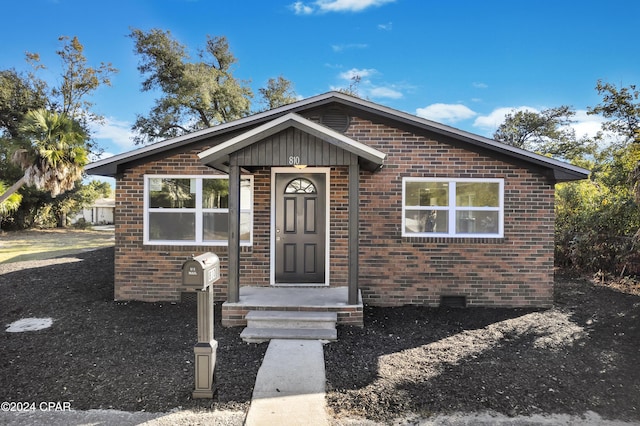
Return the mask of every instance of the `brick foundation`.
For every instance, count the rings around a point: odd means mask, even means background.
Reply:
[[[276,307],[254,306],[245,305],[241,306],[234,304],[229,304],[223,303],[222,307],[221,322],[224,327],[246,326],[247,324],[245,317],[249,311],[262,311],[266,310],[289,311],[337,312],[337,324],[342,325],[347,325],[363,327],[363,309],[362,305],[334,307],[304,307],[300,308],[292,307]]]

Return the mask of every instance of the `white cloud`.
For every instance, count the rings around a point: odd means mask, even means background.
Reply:
[[[360,43],[352,43],[350,44],[332,45],[332,50],[335,52],[341,52],[346,50],[359,49],[364,49],[368,48],[368,44]]]
[[[603,117],[595,115],[588,115],[586,110],[577,110],[575,115],[573,118],[576,122],[571,126],[574,128],[577,139],[585,136],[594,137],[598,132],[602,131],[601,125],[605,121]]]
[[[526,106],[522,106],[518,107],[505,107],[497,108],[487,115],[482,115],[477,117],[473,124],[474,127],[477,127],[492,133],[498,128],[498,126],[504,122],[506,115],[519,111],[526,111],[539,112],[539,110],[535,108]]]
[[[111,117],[105,119],[103,123],[94,123],[91,128],[93,136],[96,139],[108,141],[124,149],[131,149],[134,145],[133,139],[134,134],[131,130],[131,124],[125,121],[118,120]]]
[[[479,89],[486,89],[489,87],[486,83],[480,82],[474,82],[473,81],[472,86]]]
[[[360,12],[368,8],[381,6],[385,4],[394,2],[397,0],[316,0],[316,1],[305,3],[301,1],[294,2],[290,7],[296,15],[307,15],[315,13],[340,12]]]
[[[359,77],[360,79],[357,85],[356,89],[360,96],[365,98],[380,99],[399,99],[403,97],[403,93],[395,88],[396,85],[390,84],[380,84],[372,82],[372,78],[376,77],[381,74],[375,69],[363,69],[353,68],[349,70],[342,72],[337,77],[345,81],[347,85],[350,85],[355,77]],[[344,84],[342,87],[338,87],[332,86],[331,90],[340,90],[345,88]]]
[[[377,74],[377,70],[373,69],[361,69],[353,68],[349,70],[339,74],[339,78],[346,80],[351,80],[355,77],[360,77],[361,79],[365,79]]]
[[[391,22],[389,22],[385,24],[378,24],[377,28],[381,30],[387,31],[391,31],[393,28],[393,23]]]
[[[372,98],[378,98],[376,99],[382,98],[399,99],[403,97],[402,93],[392,88],[388,87],[373,87],[366,90],[367,94]]]
[[[436,103],[416,110],[416,114],[420,117],[435,121],[453,123],[474,117],[478,114],[464,105],[460,104],[452,104]]]
[[[290,6],[296,15],[308,15],[313,13],[314,11],[313,7],[306,5],[301,1],[297,1]]]

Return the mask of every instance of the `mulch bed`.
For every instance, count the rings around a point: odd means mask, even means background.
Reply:
[[[606,418],[640,421],[640,298],[635,284],[627,282],[625,291],[566,276],[556,279],[556,306],[551,310],[497,309],[379,308],[365,307],[365,328],[338,327],[338,341],[325,345],[328,405],[336,417],[365,417],[382,423],[410,413],[422,415],[491,410],[511,416],[544,413],[582,414],[590,410]],[[267,345],[244,344],[239,337],[241,329],[220,327],[220,304],[216,305],[215,338],[218,342],[214,401],[190,399],[194,383],[193,346],[196,339],[196,307],[194,303],[113,302],[113,251],[112,247],[65,258],[0,265],[0,324],[4,326],[19,319],[31,317],[52,317],[53,326],[44,330],[15,333],[0,331],[0,401],[69,402],[74,410],[113,408],[128,411],[166,412],[177,408],[216,409],[247,409],[255,378]]]

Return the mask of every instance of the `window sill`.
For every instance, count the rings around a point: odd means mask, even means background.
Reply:
[[[423,243],[446,244],[502,244],[506,242],[505,236],[487,237],[488,236],[473,237],[447,236],[409,236],[405,235],[401,237],[403,242],[412,243]]]

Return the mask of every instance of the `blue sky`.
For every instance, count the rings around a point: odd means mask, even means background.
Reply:
[[[111,87],[102,88],[92,99],[96,113],[106,116],[105,125],[95,129],[95,138],[109,155],[134,149],[129,130],[137,114],[147,114],[153,102],[152,95],[139,92],[142,78],[137,69],[138,59],[133,52],[133,40],[127,37],[131,28],[168,30],[195,54],[205,43],[207,35],[226,36],[237,59],[234,75],[250,81],[255,94],[271,78],[281,75],[294,83],[296,94],[307,97],[348,86],[350,75],[361,74],[360,94],[371,101],[489,137],[507,112],[517,108],[541,109],[571,104],[578,112],[577,133],[592,133],[599,128],[598,117],[586,117],[585,110],[601,101],[594,88],[599,78],[622,87],[640,83],[640,46],[638,32],[639,1],[633,0],[542,0],[538,1],[476,0],[123,0],[98,1],[78,0],[4,0],[2,5],[3,21],[0,30],[0,69],[29,70],[24,60],[24,52],[39,52],[50,71],[42,76],[55,81],[61,66],[55,53],[60,35],[78,36],[91,66],[110,61],[120,72],[114,76]]]

